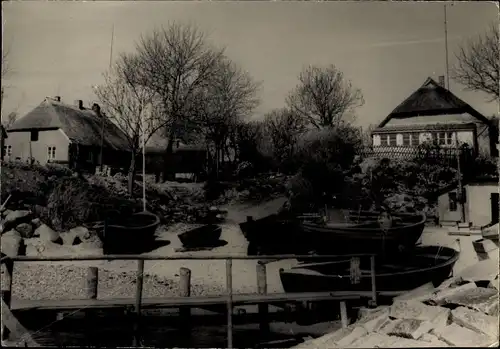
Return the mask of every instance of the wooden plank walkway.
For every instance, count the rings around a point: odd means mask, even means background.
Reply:
[[[369,298],[373,295],[371,291],[339,291],[335,292],[288,293],[254,294],[232,294],[232,306],[258,304],[273,304],[291,302],[316,301],[337,301],[355,300],[363,298]],[[62,300],[28,300],[12,299],[11,304],[12,311],[25,310],[75,310],[83,308],[93,308],[104,309],[126,307],[133,307],[135,304],[135,299],[131,298],[124,298],[120,299],[84,299]],[[147,309],[162,308],[175,308],[183,306],[192,307],[201,307],[222,305],[226,305],[229,297],[223,294],[222,296],[185,297],[157,298],[143,298],[141,304],[141,308]],[[391,291],[389,292],[377,292],[381,296],[397,296],[404,291]]]

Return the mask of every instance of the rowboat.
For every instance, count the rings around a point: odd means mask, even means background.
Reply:
[[[305,241],[309,244],[311,249],[320,254],[341,254],[364,253],[374,253],[379,254],[401,252],[406,251],[414,247],[421,235],[425,226],[426,218],[425,214],[412,214],[400,213],[392,215],[391,220],[386,226],[380,220],[380,214],[373,212],[366,212],[358,213],[351,211],[346,214],[346,222],[340,223],[309,221],[301,221],[300,226]]]
[[[436,287],[449,277],[455,264],[459,257],[459,252],[451,248],[439,246],[415,247],[413,253],[395,258],[388,258],[375,264],[376,291],[403,291],[413,289],[431,281]],[[368,291],[372,290],[371,281],[371,271],[370,258],[360,258],[359,263],[359,283],[351,284],[351,259],[346,257],[339,258],[325,262],[301,264],[286,270],[280,269],[280,278],[285,292],[320,292],[356,290],[363,291]]]
[[[213,224],[208,224],[187,231],[177,235],[184,247],[203,247],[214,246],[219,240],[221,236],[222,230],[220,226]]]
[[[122,216],[116,216],[109,220],[102,234],[104,254],[125,253],[131,253],[140,252],[149,246],[154,242],[156,230],[160,223],[159,216],[149,212],[139,212],[126,217]]]
[[[240,229],[249,244],[247,254],[250,255],[267,254],[269,255],[282,253],[287,254],[299,253],[301,249],[303,238],[296,220],[276,214],[272,214],[259,219],[254,219],[251,217],[247,217],[247,221],[239,224]]]

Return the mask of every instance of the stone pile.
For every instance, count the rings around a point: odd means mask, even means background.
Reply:
[[[477,280],[465,279],[459,276],[447,280],[435,289],[431,282],[396,298],[391,306],[383,306],[373,309],[361,309],[359,320],[347,327],[321,337],[307,341],[295,347],[303,349],[338,348],[411,347],[451,347],[455,346],[464,347],[472,346],[483,347],[498,344],[499,332],[498,318],[499,314],[498,270],[493,280]]]
[[[7,209],[1,212],[0,230],[1,236],[1,252],[12,257],[19,255],[26,255],[26,248],[33,247],[39,251],[59,245],[71,246],[82,245],[88,245],[99,248],[102,247],[100,242],[96,235],[91,233],[86,227],[77,227],[65,232],[57,232],[42,222],[39,218],[35,217],[33,212],[28,210],[20,210],[12,211]]]

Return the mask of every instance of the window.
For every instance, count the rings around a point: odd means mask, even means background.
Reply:
[[[448,194],[449,200],[449,211],[457,211],[457,193],[455,192],[451,192]]]
[[[54,160],[55,160],[56,156],[56,147],[54,146],[49,146],[48,149],[48,159],[49,161]]]
[[[452,132],[447,132],[446,135],[446,143],[444,144],[450,145],[454,144],[454,133]]]
[[[411,144],[411,134],[407,133],[405,134],[403,134],[403,145],[406,146],[410,146]]]
[[[10,157],[12,154],[12,146],[10,145],[6,145],[8,146],[4,146],[3,151],[5,156]]]
[[[436,134],[437,142],[440,145],[444,145],[448,143],[446,143],[447,137],[447,133],[443,132],[440,132]]]
[[[398,146],[402,146],[403,144],[403,135],[401,134],[397,134],[396,138],[396,142]]]
[[[93,162],[94,156],[93,157],[93,152],[91,151],[88,152],[88,157],[87,157],[89,162]]]
[[[373,138],[373,146],[380,146],[381,144],[381,139],[379,135],[374,135]]]
[[[391,146],[396,146],[397,144],[397,135],[395,134],[390,134],[388,137],[388,145]]]
[[[38,141],[39,137],[39,132],[37,131],[31,131],[30,140],[33,142]]]
[[[410,139],[411,137],[411,146],[418,146],[420,144],[419,141],[419,134],[417,133],[412,133]]]

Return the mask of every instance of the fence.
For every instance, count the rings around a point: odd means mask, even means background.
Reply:
[[[366,148],[360,151],[360,155],[366,157],[370,157],[372,156],[382,158],[386,157],[389,158],[396,158],[406,160],[412,160],[416,159],[421,160],[435,160],[456,161],[457,155],[460,154],[461,161],[469,161],[474,159],[476,154],[473,149],[467,148],[458,149],[452,148],[436,148],[414,147],[400,147],[394,146],[392,147],[380,147]]]
[[[258,304],[259,309],[261,328],[266,326],[266,316],[268,304],[303,301],[315,301],[336,300],[340,301],[340,310],[343,327],[347,327],[347,315],[345,301],[354,299],[367,298],[371,300],[370,305],[377,306],[377,294],[387,294],[377,292],[375,276],[375,255],[369,254],[354,254],[344,256],[351,259],[351,263],[359,266],[359,258],[369,256],[371,263],[371,291],[348,291],[328,292],[267,294],[267,281],[265,264],[262,260],[297,259],[313,259],[337,258],[340,256],[284,255],[260,256],[234,256],[230,255],[198,256],[169,256],[119,255],[64,257],[48,257],[43,256],[33,257],[23,256],[9,257],[2,254],[1,263],[7,277],[7,281],[2,283],[2,339],[7,339],[9,330],[21,334],[24,340],[25,346],[38,346],[29,333],[11,313],[11,294],[14,262],[43,261],[71,261],[138,260],[136,290],[134,306],[136,315],[134,345],[138,345],[140,341],[139,329],[139,321],[143,300],[142,294],[143,284],[144,263],[147,259],[152,261],[163,260],[226,260],[226,296],[220,297],[214,301],[214,297],[200,297],[187,302],[180,297],[167,298],[155,305],[159,307],[176,307],[183,309],[204,304],[226,303],[227,313],[227,338],[228,348],[233,348],[233,308],[235,304]],[[232,260],[259,260],[257,267],[257,281],[259,293],[251,295],[236,295],[238,299],[234,299],[232,280]],[[97,267],[89,273],[90,277],[87,281],[90,290],[94,290],[89,300],[66,302],[66,309],[71,309],[96,306],[110,305],[113,301],[105,300],[97,300]],[[184,296],[189,296],[189,284],[184,281]],[[59,301],[62,305],[52,307],[56,309],[64,309],[64,301]],[[181,275],[190,276],[190,272],[181,271]],[[386,295],[394,296],[401,292],[390,292]],[[43,309],[43,305],[34,307],[34,309]],[[186,312],[181,310],[181,314]]]

